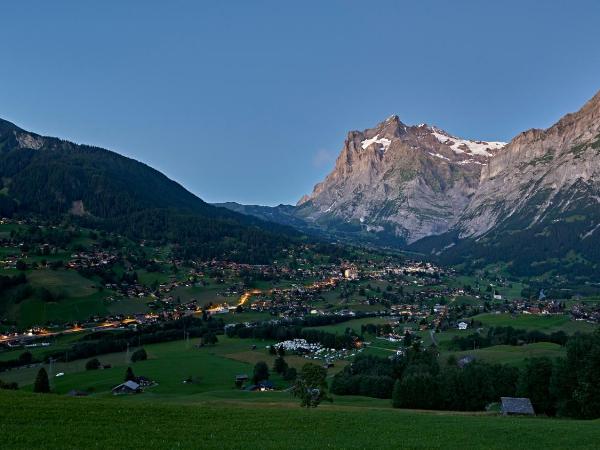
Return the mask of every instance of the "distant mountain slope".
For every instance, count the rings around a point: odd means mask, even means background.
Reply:
[[[216,203],[212,206],[223,208],[243,214],[256,217],[266,221],[287,225],[300,229],[304,229],[307,227],[307,223],[295,215],[296,208],[294,206],[281,204],[275,207],[256,205],[245,205],[234,202],[227,202],[223,203]]]
[[[177,183],[147,165],[104,149],[76,144],[55,138],[41,136],[21,129],[9,122],[0,119],[0,211],[1,215],[34,214],[48,218],[57,217],[67,214],[78,217],[80,221],[110,228],[138,238],[164,240],[180,244],[181,256],[217,257],[225,255],[233,259],[263,261],[273,258],[278,249],[298,238],[298,233],[290,228],[256,219],[207,204]]]
[[[509,143],[474,141],[458,138],[436,127],[427,125],[407,126],[394,115],[370,130],[350,131],[332,172],[292,209],[286,209],[287,224],[320,231],[326,235],[399,247],[435,255],[449,263],[461,263],[480,268],[491,262],[503,262],[514,273],[525,275],[547,275],[591,278],[600,268],[600,92],[576,113],[568,114],[547,130],[531,130],[521,133]],[[306,223],[297,225],[290,216],[301,219]]]
[[[479,186],[469,204],[449,234],[418,241],[412,248],[439,254],[446,261],[482,264],[500,261],[509,262],[511,270],[522,275],[542,274],[552,270],[556,276],[587,277],[596,275],[600,262],[600,92],[576,113],[568,114],[547,130],[530,130],[517,135],[482,171]]]

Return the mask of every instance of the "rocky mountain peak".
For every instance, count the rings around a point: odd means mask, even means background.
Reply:
[[[598,157],[600,150],[600,92],[576,112],[567,114],[546,130],[531,129],[519,134],[507,145],[503,151],[490,160],[489,165],[482,170],[480,185],[477,191],[459,224],[462,237],[479,237],[503,223],[521,216],[527,216],[523,223],[530,227],[543,220],[548,214],[561,208],[566,211],[574,202],[574,198],[584,198],[582,191],[594,191],[600,178],[600,164]],[[564,199],[567,191],[572,200]]]
[[[582,141],[595,137],[600,131],[600,91],[591,99],[577,112],[567,114],[562,118],[553,126],[546,130],[548,134],[563,134],[568,139],[572,139]]]
[[[298,203],[302,216],[309,221],[333,223],[356,230],[360,233],[387,233],[410,242],[432,233],[441,233],[454,223],[472,195],[480,177],[481,167],[485,166],[491,157],[504,147],[505,143],[465,139],[459,138],[437,127],[424,124],[413,126],[405,125],[395,114],[374,127],[361,131],[351,131],[347,137],[334,169],[323,182],[317,184],[310,195],[302,197]]]
[[[379,124],[375,129],[380,133],[389,136],[398,137],[405,133],[407,128],[405,124],[401,122],[397,115],[392,115],[387,119]]]
[[[298,203],[300,217],[322,227],[348,231],[362,236],[387,235],[409,244],[422,238],[452,230],[462,238],[479,238],[506,221],[516,217],[525,217],[523,223],[530,226],[543,222],[558,206],[566,211],[574,205],[575,199],[590,198],[590,204],[596,205],[600,196],[600,92],[576,112],[566,115],[547,130],[531,129],[517,135],[510,143],[460,138],[434,125],[405,125],[395,114],[372,128],[349,133],[333,171]],[[596,223],[584,232],[591,232]]]

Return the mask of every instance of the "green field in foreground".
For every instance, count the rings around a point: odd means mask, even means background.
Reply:
[[[533,418],[508,418],[499,416],[420,412],[371,408],[356,408],[325,404],[311,411],[296,406],[229,404],[209,402],[192,405],[167,404],[143,402],[125,402],[120,398],[93,399],[89,398],[66,398],[50,394],[40,395],[18,392],[0,391],[0,430],[3,448],[18,449],[47,448],[74,449],[93,448],[262,448],[460,448],[510,449],[517,448],[595,448],[600,438],[600,422]]]

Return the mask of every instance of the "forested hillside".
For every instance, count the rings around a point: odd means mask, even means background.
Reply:
[[[31,215],[56,220],[66,217],[85,224],[119,232],[138,239],[146,239],[175,243],[181,256],[213,258],[226,255],[229,259],[250,262],[265,262],[275,257],[283,246],[300,239],[300,234],[287,227],[266,222],[207,204],[177,183],[147,165],[107,150],[29,133],[6,121],[0,120],[0,215],[5,216],[24,216]]]

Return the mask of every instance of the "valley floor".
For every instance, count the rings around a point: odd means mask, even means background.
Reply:
[[[594,448],[600,440],[600,422],[531,418],[512,418],[485,415],[441,413],[325,405],[309,411],[295,405],[269,404],[200,403],[192,405],[165,404],[153,402],[129,402],[118,399],[68,398],[50,394],[0,391],[0,432],[3,448],[18,449],[45,448],[78,449],[98,447],[105,448],[264,448],[461,448],[511,449],[518,448]]]

